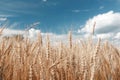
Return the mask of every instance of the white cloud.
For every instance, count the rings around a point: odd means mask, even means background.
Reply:
[[[37,34],[41,31],[39,30],[37,30],[33,28],[32,28],[27,31],[23,30],[19,30],[9,29],[4,29],[2,33],[3,38],[4,37],[6,36],[10,37],[16,35],[23,35],[24,38],[28,38],[32,40],[35,40],[37,38]],[[44,36],[46,36],[46,34],[44,33],[41,34]]]
[[[118,32],[115,36],[116,39],[120,39],[120,32]]]
[[[42,0],[43,2],[47,2],[47,0]]]
[[[35,9],[41,6],[38,5],[42,4],[41,5],[43,4],[39,2],[41,1],[38,0],[38,1],[34,3],[34,2],[31,3],[30,1],[28,4],[28,1],[23,1],[25,0],[21,1],[23,0],[0,0],[0,14],[4,14],[4,12],[7,16],[11,16],[6,14],[9,14],[10,14],[14,16],[15,14],[17,17],[18,14],[17,13],[31,14],[36,14],[36,10]],[[32,12],[31,10],[32,8]],[[21,6],[22,6],[22,7],[21,8]],[[8,13],[8,12],[9,12],[10,13]]]
[[[40,32],[42,36],[43,42],[47,41],[46,40],[46,36],[49,35],[51,43],[55,43],[55,44],[61,41],[65,43],[68,43],[69,39],[68,41],[68,34],[62,34],[58,35],[53,33],[43,33],[39,30],[32,28],[31,29],[26,32],[27,31],[19,30],[5,29],[4,28],[3,35],[4,36],[13,36],[19,34],[23,35],[24,38],[29,38],[31,40],[35,40],[37,38],[37,34]],[[96,35],[93,37],[95,40],[100,37],[101,38],[103,39],[101,40],[107,40],[105,39],[109,40],[113,40],[111,42],[116,44],[116,45],[120,44],[119,39],[120,41],[120,32],[116,34],[110,33],[101,33],[97,35]],[[91,35],[87,34],[80,34],[78,35],[74,34],[72,35],[73,37],[73,42],[79,41],[79,40],[87,38]]]
[[[37,34],[41,31],[39,30],[38,30],[31,28],[31,29],[27,31],[23,30],[19,30],[9,29],[4,29],[2,33],[3,38],[4,37],[6,36],[10,37],[16,35],[23,35],[24,38],[28,38],[32,40],[35,40],[37,38]]]
[[[12,17],[16,15],[11,15],[7,14],[3,13],[5,14],[0,14],[0,17]]]
[[[96,28],[95,26],[96,33],[102,33],[115,32],[120,31],[120,13],[116,13],[112,11],[109,11],[109,12],[102,14],[98,14],[100,15],[95,16],[87,21],[84,28],[81,30],[87,32],[91,32],[92,30],[92,28],[94,24],[95,21],[96,23]]]
[[[1,16],[0,21],[6,21],[8,19],[6,17],[2,17]]]
[[[2,33],[2,36],[11,36],[17,34],[15,35],[20,34],[24,34],[24,31],[20,30],[16,30],[8,29],[4,29]]]
[[[21,34],[19,35],[23,35],[24,38],[28,38],[33,41],[34,39],[35,41],[39,32],[40,32],[42,36],[43,42],[47,41],[46,40],[46,36],[49,35],[49,36],[51,43],[57,43],[61,41],[65,43],[67,43],[69,41],[68,38],[68,34],[62,34],[58,35],[53,33],[44,33],[39,30],[32,28],[27,31],[21,30],[5,29],[3,30],[2,35],[3,37],[6,36],[10,37],[16,35]],[[80,39],[80,35],[73,35],[73,39],[75,39],[73,41]]]
[[[99,8],[100,10],[104,9],[104,6],[100,6]]]
[[[74,10],[72,10],[72,12],[76,13],[83,12],[87,12],[91,10],[87,9],[83,10],[76,9]]]
[[[109,12],[101,14],[99,14],[95,16],[94,17],[89,19],[88,21],[87,19],[85,26],[84,24],[85,27],[81,29],[78,30],[78,33],[84,33],[85,35],[82,36],[84,36],[87,34],[90,34],[92,31],[94,23],[96,22],[95,31],[95,35],[98,39],[99,36],[100,38],[110,40],[115,42],[115,41],[119,42],[119,45],[120,43],[119,39],[120,41],[120,12],[109,11]]]
[[[77,13],[81,11],[79,10],[72,10],[72,12],[73,12]]]
[[[28,32],[28,36],[27,34],[28,38],[32,39],[36,39],[37,35],[40,31],[41,30],[36,30],[33,28],[31,28]]]
[[[96,22],[95,33],[94,39],[99,38],[99,37],[102,38],[103,42],[104,40],[108,40],[117,45],[120,45],[120,13],[118,12],[109,11],[109,12],[101,14],[99,14],[88,20],[87,20],[85,25],[82,25],[86,27],[82,27],[84,28],[77,30],[79,31],[78,34],[73,34],[73,39],[74,41],[78,40],[82,38],[88,38],[88,37],[90,34],[92,30],[94,22]],[[63,34],[59,35],[51,33],[43,33],[39,30],[37,30],[32,28],[30,29],[29,29],[27,33],[25,31],[15,30],[6,29],[4,32],[4,34],[8,35],[12,34],[16,34],[18,33],[22,34],[26,37],[30,38],[31,39],[36,39],[38,33],[41,32],[43,39],[44,42],[46,38],[46,35],[49,35],[50,37],[51,42],[57,42],[61,41],[66,42],[68,41],[68,36],[67,34]],[[35,25],[39,24],[39,22],[35,22],[35,23],[32,24]]]
[[[105,33],[96,35],[97,37],[98,38],[105,39],[109,39],[114,36],[113,35],[112,33],[106,33],[107,34],[105,34]]]

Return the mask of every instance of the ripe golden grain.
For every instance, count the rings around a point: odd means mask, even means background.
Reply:
[[[120,78],[120,49],[114,46],[113,46],[109,43],[102,44],[101,40],[99,39],[95,47],[95,42],[94,45],[90,38],[88,41],[81,41],[81,43],[79,43],[75,42],[78,44],[73,43],[72,38],[72,34],[70,31],[69,36],[69,43],[67,44],[62,43],[64,42],[60,42],[60,44],[56,45],[51,44],[48,35],[45,43],[42,42],[42,38],[40,33],[36,41],[31,42],[29,39],[24,39],[26,40],[19,41],[15,39],[5,39],[7,40],[2,39],[0,42],[0,80],[119,80]]]

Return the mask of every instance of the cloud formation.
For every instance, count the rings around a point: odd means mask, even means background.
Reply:
[[[19,34],[23,35],[24,33],[24,31],[20,30],[7,29],[4,29],[2,33],[2,36],[11,36]]]
[[[47,2],[47,0],[42,0],[43,2]]]
[[[78,9],[74,9],[76,10],[72,10],[72,12],[76,13],[83,12],[87,12],[91,10],[89,9],[80,10]]]
[[[28,36],[27,34],[28,38],[32,39],[36,39],[38,33],[40,33],[40,30],[36,30],[33,28],[31,28],[28,32]]]
[[[105,33],[112,32],[116,32],[120,31],[120,13],[116,12],[116,13],[112,11],[109,11],[109,12],[102,14],[98,14],[100,15],[94,16],[94,17],[89,19],[86,23],[84,28],[81,30],[84,32],[89,32],[87,33],[91,32],[93,27],[91,27],[95,24],[93,23],[96,22],[96,29],[95,27],[96,33]]]
[[[104,6],[100,6],[99,8],[100,10],[104,9]]]
[[[79,10],[75,9],[77,10],[73,10],[71,11],[77,13],[81,11]]]
[[[92,31],[94,23],[96,22],[95,29],[95,37],[99,38],[97,37],[99,37],[103,39],[106,39],[114,41],[118,41],[119,43],[120,35],[120,12],[109,11],[109,12],[101,14],[99,14],[95,16],[94,17],[89,19],[88,21],[87,19],[85,26],[84,24],[85,27],[81,29],[77,30],[80,32],[78,33],[90,34]]]
[[[108,40],[117,45],[120,45],[120,12],[109,11],[109,12],[101,14],[99,14],[90,19],[86,21],[86,23],[82,29],[78,29],[78,33],[77,34],[73,34],[73,39],[74,41],[79,40],[82,38],[88,38],[88,37],[90,34],[92,30],[94,23],[95,21],[96,23],[95,30],[95,34],[94,39],[101,38],[104,42],[104,40]],[[16,34],[17,33],[23,34],[26,38],[27,37],[31,39],[35,39],[37,38],[37,34],[40,32],[41,32],[43,39],[44,42],[46,38],[46,35],[49,35],[50,37],[51,42],[57,42],[61,41],[66,42],[68,41],[68,34],[62,34],[58,35],[53,33],[44,33],[39,30],[33,29],[35,28],[30,28],[27,32],[18,30],[16,31],[17,30],[12,30],[8,29],[4,31],[4,34],[9,35],[10,33],[14,34],[12,33]],[[40,22],[37,22],[33,23],[33,25],[38,25],[39,23]]]
[[[0,17],[13,17],[14,15],[7,14],[3,13],[5,14],[1,13],[3,14],[0,13]]]
[[[0,17],[0,21],[6,21],[8,19],[5,17]]]
[[[34,10],[41,6],[38,5],[42,5],[39,0],[37,1],[32,1],[34,2],[29,1],[29,2],[25,0],[1,0],[0,3],[1,7],[0,5],[0,10],[1,12],[0,13],[7,14],[8,14],[9,17],[10,13],[12,15],[17,15],[17,17],[19,13],[22,14],[36,14],[36,10]]]

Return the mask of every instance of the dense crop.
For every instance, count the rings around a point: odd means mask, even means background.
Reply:
[[[99,38],[97,43],[91,41],[93,41],[90,37],[88,40],[84,41],[76,42],[72,43],[72,36],[70,32],[69,37],[69,43],[65,44],[61,42],[55,45],[51,44],[49,37],[48,35],[44,44],[42,41],[42,37],[39,33],[38,37],[36,41],[31,41],[27,39],[20,40],[18,36],[18,38],[1,39],[0,44],[0,80],[120,80],[120,49],[114,46],[107,42],[102,43],[100,39]]]

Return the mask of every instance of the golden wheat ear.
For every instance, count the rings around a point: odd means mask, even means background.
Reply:
[[[69,31],[69,47],[72,48],[72,31]]]
[[[93,27],[92,31],[92,35],[96,34],[95,33],[96,22],[95,21]]]

